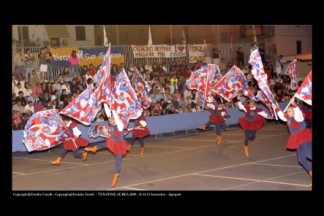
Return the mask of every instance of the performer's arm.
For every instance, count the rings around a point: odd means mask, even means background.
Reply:
[[[245,107],[241,102],[240,98],[241,96],[241,94],[238,94],[237,98],[238,102],[238,105],[239,109],[244,110],[242,111],[247,112],[246,108]]]
[[[294,96],[290,101],[293,107],[294,113],[294,117],[297,122],[300,122],[304,121],[304,117],[302,112],[299,108],[295,102]]]
[[[123,123],[119,118],[115,110],[112,111],[116,124],[117,124],[117,128],[120,132],[123,131],[124,125]]]
[[[141,119],[140,123],[142,127],[146,127],[147,125],[146,121],[142,120]]]
[[[265,118],[270,119],[271,119],[271,115],[270,117],[266,112],[262,110],[263,111],[258,112],[258,114]]]
[[[111,111],[109,107],[105,102],[104,104],[104,109],[107,116],[109,119],[111,116]]]
[[[73,133],[76,138],[80,136],[81,135],[81,131],[79,130],[77,126],[76,126],[72,129],[73,131]]]
[[[284,114],[278,106],[277,108],[277,105],[273,103],[272,106],[275,111],[275,113],[276,111],[279,117],[282,121],[287,121],[286,115],[284,115]]]

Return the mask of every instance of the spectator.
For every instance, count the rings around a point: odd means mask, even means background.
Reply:
[[[77,77],[78,74],[79,76],[79,60],[75,50],[73,50],[70,57],[69,57],[68,61],[70,62],[70,66],[71,76],[72,78]]]

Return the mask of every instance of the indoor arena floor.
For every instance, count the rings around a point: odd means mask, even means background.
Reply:
[[[241,190],[312,190],[309,186],[311,181],[309,176],[303,168],[298,164],[296,152],[286,150],[286,145],[289,134],[285,124],[268,125],[257,131],[257,138],[250,145],[250,157],[246,158],[244,154],[243,142],[244,134],[243,130],[238,128],[222,132],[223,142],[217,146],[215,139],[215,134],[211,128],[209,132],[197,132],[192,135],[153,139],[149,138],[145,143],[145,153],[144,157],[139,156],[140,147],[138,141],[136,141],[132,152],[127,154],[122,161],[122,170],[116,187],[112,188],[111,183],[115,167],[114,155],[106,149],[99,151],[95,154],[89,153],[87,160],[83,161],[79,158],[74,158],[72,152],[68,152],[60,165],[51,165],[50,161],[55,160],[61,147],[54,148],[50,154],[45,154],[34,157],[23,155],[13,157],[12,176],[12,186],[14,191],[26,190],[57,191],[63,190],[74,191],[97,191],[114,190],[131,191],[135,190],[154,191],[211,191],[228,190],[232,191]]]

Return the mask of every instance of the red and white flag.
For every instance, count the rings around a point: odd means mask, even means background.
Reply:
[[[306,103],[310,105],[312,105],[312,71],[310,71],[310,72],[303,82],[301,86],[299,88],[295,95],[298,99],[302,100]]]

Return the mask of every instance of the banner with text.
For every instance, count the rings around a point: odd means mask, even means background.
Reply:
[[[207,49],[207,44],[190,44],[192,45],[188,45],[189,51],[189,63],[195,63],[199,60],[203,60],[201,61],[205,62],[205,60]]]
[[[51,48],[50,51],[52,54],[53,58],[52,63],[51,63],[53,67],[69,66],[70,64],[68,61],[68,59],[71,54],[73,50],[75,50],[79,59],[79,64],[80,66],[93,64],[96,67],[101,65],[104,56],[107,51],[108,47],[97,47],[93,48]],[[124,47],[122,46],[115,46],[113,47],[112,48],[112,54],[111,58],[112,64],[115,64],[119,65],[120,63],[124,63],[125,56],[124,53]]]
[[[70,48],[50,48],[50,52],[51,52],[53,58],[51,64],[54,67],[69,66],[70,64],[68,60],[69,56],[71,55],[73,50],[75,50],[77,54],[78,52],[78,48],[74,47]]]
[[[79,48],[79,54],[78,52],[79,60],[79,64],[80,66],[93,64],[95,67],[100,66],[103,60],[103,58],[107,51],[108,47],[98,47],[94,48]],[[124,53],[124,47],[122,46],[113,46],[112,49],[111,60],[112,64],[116,64],[119,65],[120,63],[124,63],[125,56]]]
[[[186,55],[186,46],[184,45],[154,45],[138,46],[132,45],[133,55],[134,53],[134,58],[166,58],[185,57]]]

